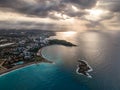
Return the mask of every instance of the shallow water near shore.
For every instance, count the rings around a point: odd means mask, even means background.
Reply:
[[[54,38],[63,39],[69,41],[78,45],[77,47],[68,47],[56,45],[45,47],[42,52],[43,56],[47,59],[55,62],[55,64],[43,63],[32,65],[12,72],[4,75],[0,77],[0,90],[66,90],[64,89],[73,90],[120,90],[120,72],[119,68],[120,60],[120,32],[118,31],[85,31],[87,32],[76,33],[70,34],[66,32],[67,33],[57,33],[57,36],[51,38]],[[92,79],[85,77],[87,76],[79,75],[76,72],[76,71],[78,63],[78,59],[83,59],[87,61],[89,65],[93,68],[93,71],[89,73],[92,77]]]

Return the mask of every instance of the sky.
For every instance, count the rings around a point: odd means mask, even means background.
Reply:
[[[0,30],[5,29],[14,29],[18,30],[22,29],[26,29],[33,30],[31,29],[48,30],[58,31],[65,30],[81,31],[84,30],[120,30],[120,0],[0,0]]]

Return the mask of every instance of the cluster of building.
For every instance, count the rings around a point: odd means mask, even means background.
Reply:
[[[28,62],[35,61],[35,58],[39,49],[49,44],[49,42],[45,37],[41,36],[33,38],[32,37],[30,38],[25,38],[24,40],[20,40],[18,43],[17,42],[15,47],[10,47],[3,49],[1,53],[0,52],[1,56],[5,56],[2,58],[6,58],[6,60],[3,65],[4,67],[9,68],[13,67],[13,66],[17,65],[16,63],[23,61],[25,62],[23,63]],[[20,64],[22,64],[21,62]]]

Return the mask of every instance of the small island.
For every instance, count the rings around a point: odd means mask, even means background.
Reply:
[[[14,34],[14,36],[9,33],[6,33],[9,35],[2,36],[1,34],[1,44],[0,51],[1,49],[0,56],[0,75],[4,73],[9,72],[16,69],[29,65],[33,64],[37,64],[41,62],[51,63],[55,63],[54,62],[47,60],[43,57],[41,53],[43,48],[51,45],[63,45],[68,47],[75,46],[77,46],[69,42],[64,40],[52,39],[49,40],[49,37],[55,34],[51,34],[54,32],[42,32],[38,31],[38,33],[34,34],[28,31],[26,31],[26,34],[25,33],[25,30],[24,33],[22,32],[17,34],[17,35],[16,37]],[[4,39],[6,39],[6,41],[4,44]],[[26,35],[24,36],[20,34],[24,34]],[[8,43],[13,43],[11,44],[6,44]],[[15,32],[17,33],[17,31]]]
[[[88,77],[88,78],[92,78],[92,76],[88,73],[92,71],[93,71],[93,70],[85,60],[81,60],[77,61],[80,63],[77,65],[77,71],[76,69],[77,74],[84,75]]]

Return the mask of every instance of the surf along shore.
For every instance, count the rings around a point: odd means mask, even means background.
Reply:
[[[15,67],[9,68],[5,68],[1,65],[0,64],[0,68],[3,68],[3,70],[0,70],[0,76],[5,73],[7,73],[11,71],[16,70],[23,67],[34,64],[38,64],[42,62],[49,63],[55,64],[54,63],[53,61],[50,61],[44,58],[44,56],[42,54],[42,49],[43,49],[48,46],[55,45],[61,45],[69,47],[76,46],[78,46],[64,40],[52,39],[54,40],[49,40],[49,45],[45,46],[46,47],[41,47],[35,50],[34,52],[36,53],[35,58],[35,60],[30,62],[23,62],[21,65],[21,63],[18,65],[13,66]],[[3,61],[3,63],[4,63],[4,62]]]
[[[51,63],[52,65],[53,62],[48,60],[44,58],[42,54],[42,50],[44,49],[44,47],[42,48],[37,52],[37,56],[41,57],[43,59],[39,61],[36,60],[32,62],[26,63],[19,65],[14,66],[14,67],[9,69],[5,69],[1,71],[0,72],[0,76],[1,76],[15,70],[17,70],[24,67],[35,64],[38,64],[43,62],[44,63]]]

